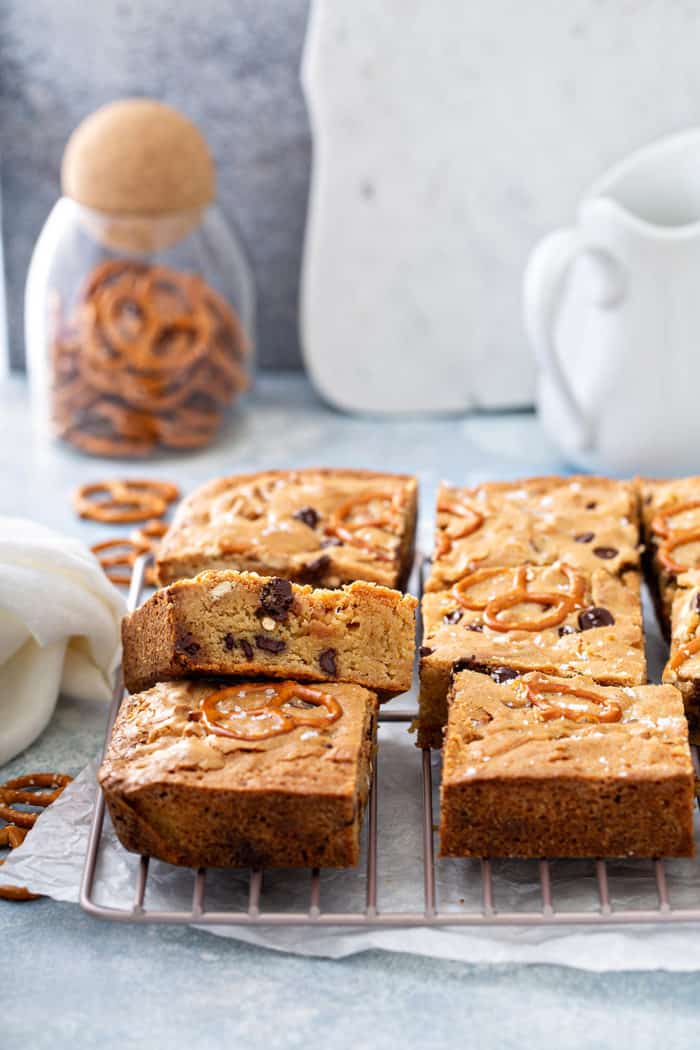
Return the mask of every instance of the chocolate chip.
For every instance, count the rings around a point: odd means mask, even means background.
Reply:
[[[582,631],[590,629],[613,625],[615,621],[614,617],[610,611],[603,607],[597,607],[593,606],[586,609],[579,613],[578,618],[579,627]]]
[[[616,557],[619,552],[617,548],[600,546],[593,549],[593,553],[598,557],[605,560],[609,560]]]
[[[202,712],[198,710],[188,712],[187,720],[191,722],[197,722],[201,720]]]
[[[510,667],[504,666],[500,666],[491,669],[490,676],[494,682],[500,684],[506,681],[519,677],[519,672]]]
[[[694,603],[693,602],[695,612],[700,613],[700,590],[695,596]]]
[[[597,506],[597,502],[595,501],[591,501],[586,503],[586,509],[591,510],[595,509]]]
[[[503,682],[518,677],[521,673],[510,667],[504,666],[493,667],[467,658],[463,658],[455,662],[452,666],[452,673],[454,674],[464,670],[469,670],[478,673],[489,675],[492,679],[498,683]]]
[[[318,582],[331,564],[331,558],[327,555],[321,555],[316,559],[304,565],[301,574],[306,581],[310,583]]]
[[[183,652],[188,655],[193,656],[197,654],[201,648],[200,644],[196,642],[193,636],[189,631],[178,638],[176,644],[176,649]]]
[[[578,633],[574,627],[570,625],[566,624],[558,627],[558,633],[559,637],[564,637],[562,636]]]
[[[236,644],[234,636],[230,632],[225,635],[224,639],[224,643],[226,650],[230,651],[234,649]]]
[[[474,622],[466,625],[466,629],[472,631],[480,633],[484,631],[484,625],[478,622]]]
[[[319,521],[319,516],[317,511],[311,506],[302,508],[293,514],[293,518],[302,522],[312,529],[315,529]]]
[[[249,641],[245,639],[242,639],[240,644],[246,658],[249,661],[253,659],[253,648]]]
[[[421,646],[419,649],[419,655],[421,658],[426,657],[432,654],[434,650],[427,646]]]
[[[584,532],[574,536],[574,540],[579,543],[590,543],[594,538],[594,532]]]
[[[282,652],[286,648],[286,644],[283,640],[273,638],[263,635],[255,635],[255,643],[258,648],[267,652],[276,653]]]
[[[267,582],[263,587],[260,594],[260,608],[258,612],[269,616],[273,619],[279,621],[286,620],[294,600],[292,585],[288,580],[275,577]]]
[[[322,670],[327,674],[333,676],[337,676],[337,665],[336,661],[337,653],[335,649],[330,648],[323,651],[319,654],[319,664]]]
[[[453,625],[459,622],[463,615],[462,610],[456,609],[449,613],[445,614],[444,618],[444,622],[448,624]]]

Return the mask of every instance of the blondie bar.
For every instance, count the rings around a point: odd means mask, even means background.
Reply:
[[[683,698],[688,721],[691,739],[697,741],[700,737],[700,586],[689,586],[677,589],[673,602],[671,616],[672,623],[670,656],[663,675],[663,681],[678,688]]]
[[[134,693],[159,682],[187,677],[220,676],[291,678],[320,681],[342,681],[362,685],[389,697],[410,689],[415,645],[415,598],[376,584],[359,581],[336,590],[316,589],[277,577],[264,577],[255,573],[218,570],[180,581],[155,593],[144,605],[123,620],[124,678],[128,690]]]
[[[180,506],[171,527],[162,542],[157,562],[159,581],[164,584],[210,569],[248,570],[319,586],[335,587],[360,579],[392,587],[404,588],[412,566],[417,500],[417,483],[414,476],[341,469],[310,469],[287,471],[272,471],[213,480],[190,495]]]
[[[499,679],[527,671],[557,672],[564,675],[584,675],[606,684],[637,685],[646,681],[646,661],[642,627],[639,573],[630,570],[618,578],[604,571],[586,572],[561,563],[548,566],[493,567],[474,570],[448,590],[425,594],[422,601],[423,641],[420,651],[420,708],[417,744],[422,747],[440,747],[447,716],[447,698],[450,676],[455,664],[470,664],[487,670]]]
[[[660,624],[668,638],[671,633],[672,608],[677,589],[700,584],[700,476],[665,481],[640,480],[642,514],[646,547],[646,566],[649,584],[654,596]]]
[[[483,674],[463,670],[454,676],[443,759],[441,799],[441,852],[443,856],[522,857],[691,856],[694,851],[692,829],[694,797],[694,779],[681,697],[671,686],[602,687],[583,677],[560,678],[531,673],[499,684]]]
[[[158,684],[149,691],[129,697],[122,705],[98,776],[117,835],[126,849],[190,867],[348,867],[359,861],[361,824],[368,793],[376,734],[377,697],[359,686],[333,683],[319,687],[291,682],[226,684],[184,681]]]
[[[561,560],[574,567],[593,572],[602,568],[615,575],[629,568],[638,568],[640,560],[637,493],[633,483],[593,477],[540,477],[511,482],[486,483],[474,488],[456,488],[444,484],[439,488],[436,509],[435,553],[426,589],[436,591],[445,589],[476,568],[496,565],[515,566],[527,563],[546,565]]]

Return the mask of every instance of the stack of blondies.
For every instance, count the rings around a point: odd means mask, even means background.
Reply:
[[[123,623],[124,677],[130,697],[122,704],[99,776],[117,834],[127,849],[186,866],[344,867],[358,863],[361,825],[371,777],[379,701],[410,689],[414,657],[416,599],[402,592],[412,566],[417,502],[416,478],[350,470],[299,470],[220,479],[202,487],[182,504],[160,550],[157,571],[162,587]]]
[[[444,736],[440,847],[446,856],[670,856],[691,854],[694,783],[682,697],[671,685],[647,685],[640,587],[639,485],[598,478],[539,478],[460,489],[443,486],[438,493],[435,553],[422,604],[421,688],[418,739],[420,746],[439,747]],[[692,658],[665,675],[692,674],[692,660],[700,646],[688,641],[700,622],[700,602],[694,581],[668,577],[662,542],[653,548],[664,609],[673,605],[675,651]],[[663,539],[665,528],[683,528],[679,511],[688,513],[689,492],[650,485],[644,508],[651,532]],[[671,496],[684,505],[668,510]]]

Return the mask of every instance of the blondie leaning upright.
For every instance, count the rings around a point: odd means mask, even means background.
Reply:
[[[587,676],[603,684],[638,685],[646,680],[639,574],[640,553],[637,492],[631,483],[584,477],[562,478],[547,477],[461,489],[442,486],[438,494],[435,554],[422,603],[423,633],[420,672],[421,684],[417,742],[420,747],[440,747],[447,718],[447,697],[452,667],[469,665],[500,680],[528,671]]]
[[[342,681],[364,686],[386,697],[407,691],[411,685],[415,644],[415,597],[375,584],[359,581],[335,590],[316,589],[277,577],[264,577],[254,573],[221,570],[202,573],[193,579],[182,580],[160,590],[123,620],[124,676],[127,689],[133,693],[163,681],[190,677],[221,676],[290,678],[313,681]]]
[[[417,482],[413,476],[344,469],[307,469],[287,471],[272,471],[213,480],[193,493],[180,505],[172,525],[163,540],[156,566],[161,585],[211,569],[247,570],[322,587],[336,587],[359,579],[401,589],[406,585],[412,566],[417,506]]]

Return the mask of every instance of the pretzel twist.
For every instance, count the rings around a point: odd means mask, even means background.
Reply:
[[[439,499],[437,505],[437,512],[450,514],[463,520],[463,524],[455,528],[450,528],[449,523],[444,529],[440,530],[436,539],[436,557],[442,557],[451,551],[454,541],[465,538],[477,531],[482,525],[485,519],[483,514],[464,501],[464,499],[457,496],[450,500],[443,494]]]
[[[117,537],[98,542],[91,547],[92,552],[96,555],[108,579],[117,586],[130,586],[132,571],[137,559],[142,555],[156,551],[156,546],[147,538],[139,538],[142,534],[140,530],[127,537]],[[158,586],[154,566],[148,565],[145,572],[145,580],[148,586]]]
[[[664,505],[658,512],[653,519],[651,524],[652,532],[661,537],[663,542],[658,545],[658,557],[661,563],[668,572],[675,575],[682,573],[694,566],[683,564],[674,557],[673,552],[680,546],[693,542],[700,542],[700,526],[682,529],[674,529],[670,523],[670,519],[689,510],[700,508],[700,500],[692,500],[681,503]]]
[[[619,703],[591,690],[560,682],[555,682],[543,679],[532,679],[526,683],[527,696],[530,703],[537,707],[545,721],[563,717],[580,722],[587,722],[591,721],[599,723],[619,722],[622,717],[622,709]],[[540,694],[562,694],[578,697],[586,702],[583,704],[576,704],[548,701]]]
[[[179,489],[172,483],[150,479],[112,479],[104,481],[86,484],[79,487],[74,496],[74,508],[81,518],[107,523],[128,523],[161,517],[166,513],[168,504],[178,499],[180,495]]]
[[[290,732],[298,726],[310,726],[322,728],[334,722],[342,716],[343,708],[333,695],[317,688],[288,681],[273,683],[261,683],[245,682],[210,694],[203,699],[200,707],[202,723],[209,732],[228,737],[249,741],[257,741]],[[251,707],[242,707],[241,702],[251,695],[263,694],[262,702]],[[221,712],[219,705],[226,700],[234,702],[234,711],[228,714]],[[295,700],[312,705],[313,709],[296,708],[291,704]],[[232,727],[232,718],[238,720],[243,724]],[[325,713],[319,718],[319,710]],[[256,728],[256,723],[264,723]]]
[[[56,434],[83,451],[100,456],[145,456],[160,444],[171,448],[196,448],[211,442],[219,429],[224,411],[250,384],[248,372],[251,345],[234,309],[197,274],[184,273],[169,267],[123,260],[102,262],[89,274],[72,318],[64,319],[58,295],[53,302],[51,361],[53,375],[52,416]]]
[[[700,635],[679,646],[672,655],[669,661],[670,668],[674,670],[678,669],[682,664],[700,651]]]
[[[506,633],[511,630],[540,631],[560,624],[573,610],[582,606],[585,593],[585,579],[574,569],[562,562],[560,569],[567,579],[568,589],[563,591],[536,592],[528,590],[527,569],[524,565],[514,569],[495,567],[478,569],[464,577],[453,586],[453,595],[462,606],[473,611],[482,611],[484,623],[493,630]],[[502,594],[476,600],[469,597],[469,591],[478,583],[505,574],[513,574],[513,585]],[[545,612],[539,617],[511,622],[502,618],[501,613],[522,604],[535,604],[551,608],[550,612]]]
[[[67,775],[54,773],[35,773],[12,778],[0,786],[0,801],[9,805],[0,805],[0,817],[9,822],[0,829],[0,847],[15,848],[21,845],[29,831],[41,814],[14,809],[13,804],[45,808],[55,800],[73,778]],[[31,893],[26,887],[0,885],[0,899],[15,901],[27,901],[38,899],[39,895]],[[33,792],[32,788],[48,788],[52,790]],[[0,865],[5,862],[0,859]]]
[[[395,526],[402,507],[402,500],[400,491],[379,490],[365,492],[347,499],[334,510],[326,528],[327,533],[334,535],[348,544],[356,547],[380,560],[392,561],[392,555],[382,546],[358,534],[369,528],[391,531],[390,527]],[[359,509],[375,502],[382,502],[385,508],[358,520],[350,520]]]

